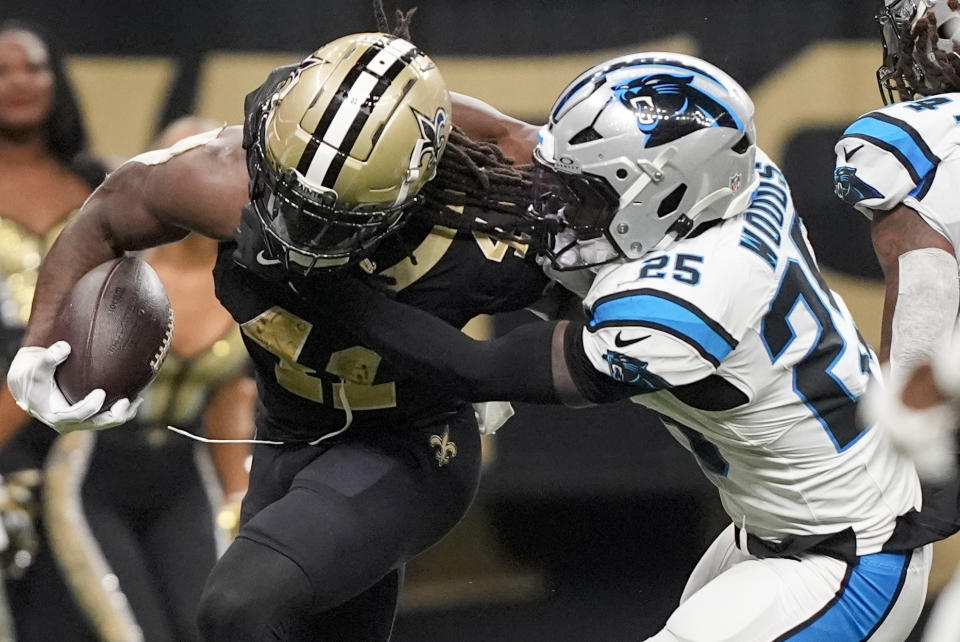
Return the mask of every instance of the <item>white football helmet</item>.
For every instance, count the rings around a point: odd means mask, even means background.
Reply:
[[[636,259],[656,248],[662,249],[682,238],[703,222],[730,217],[744,211],[759,180],[755,167],[756,140],[753,103],[743,88],[727,74],[703,60],[675,53],[653,52],[624,56],[597,65],[574,80],[558,97],[533,155],[541,169],[535,182],[533,214],[546,222],[560,222],[540,249],[550,258],[555,269],[578,269],[621,259]]]
[[[957,55],[954,48],[960,44],[960,11],[950,8],[948,0],[884,0],[884,6],[877,18],[881,28],[881,37],[883,48],[883,61],[877,72],[877,78],[883,100],[887,104],[901,100],[911,100],[919,96],[930,95],[960,90],[960,87],[944,85],[944,79],[936,70],[939,65],[935,58],[934,49],[915,52],[915,45],[924,45],[913,41],[911,31],[918,21],[930,11],[937,24],[937,41],[932,43],[934,48],[948,55]],[[909,46],[904,46],[906,40],[910,41]]]

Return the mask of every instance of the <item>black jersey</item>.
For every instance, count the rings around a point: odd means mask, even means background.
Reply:
[[[308,279],[293,282],[268,279],[235,260],[235,242],[222,243],[215,272],[218,297],[242,327],[245,343],[254,362],[259,393],[258,439],[310,441],[345,427],[348,407],[352,418],[351,429],[395,429],[461,407],[462,401],[439,394],[428,382],[413,380],[381,360],[379,355],[361,345],[357,338],[324,321],[323,301],[311,298]],[[422,235],[411,256],[377,271],[393,282],[397,300],[416,306],[460,328],[475,315],[517,309],[536,300],[546,283],[546,277],[521,246],[517,247],[479,235],[435,228]],[[373,257],[374,261],[408,239],[416,224],[406,227],[403,236],[384,241],[387,246]]]
[[[311,278],[291,278],[270,255],[256,251],[257,242],[248,237],[238,245],[236,241],[221,244],[215,275],[217,296],[238,322],[255,367],[259,393],[257,420],[258,438],[283,441],[311,441],[336,432],[349,423],[351,431],[362,429],[395,430],[461,407],[464,402],[439,393],[427,382],[414,380],[387,364],[350,334],[330,325],[322,311],[323,301],[311,295]],[[384,240],[373,255],[362,262],[361,268],[383,280],[398,298],[460,328],[477,315],[519,309],[537,299],[548,281],[523,244],[497,240],[482,234],[435,226],[412,212],[408,223],[395,235]],[[243,145],[249,150],[257,132],[260,110],[295,67],[276,69],[264,84],[247,97]],[[256,215],[248,205],[238,234],[260,235]],[[483,215],[469,207],[466,216]]]

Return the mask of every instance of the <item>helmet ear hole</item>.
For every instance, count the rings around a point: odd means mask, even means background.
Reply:
[[[667,196],[662,200],[658,208],[657,213],[658,218],[663,218],[672,214],[677,210],[686,192],[687,188],[686,184],[680,184]]]
[[[731,147],[732,151],[738,154],[744,154],[749,148],[751,144],[749,136],[745,134]]]
[[[569,145],[576,145],[601,139],[602,137],[591,125],[576,134],[569,140]]]

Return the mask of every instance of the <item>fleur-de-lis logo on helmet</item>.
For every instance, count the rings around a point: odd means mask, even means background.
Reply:
[[[412,150],[410,162],[411,180],[419,180],[421,167],[431,178],[435,172],[440,157],[447,142],[445,133],[448,120],[445,110],[441,107],[436,110],[433,120],[415,109],[411,108],[415,116],[420,133],[420,137]]]

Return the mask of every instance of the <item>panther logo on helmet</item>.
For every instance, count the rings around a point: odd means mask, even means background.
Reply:
[[[635,112],[639,129],[649,135],[645,147],[652,147],[669,142],[700,129],[711,127],[722,127],[739,128],[737,121],[726,107],[692,84],[693,76],[660,73],[641,77],[615,85],[612,89],[615,96],[627,107]]]

